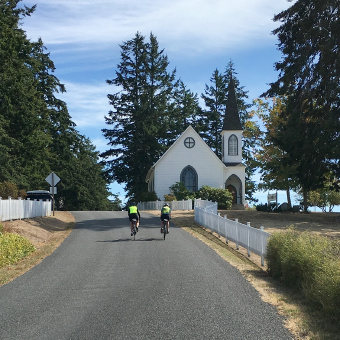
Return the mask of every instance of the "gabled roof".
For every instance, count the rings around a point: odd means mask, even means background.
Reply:
[[[240,120],[238,111],[237,107],[237,103],[234,84],[234,83],[232,76],[228,86],[228,96],[226,106],[226,110],[224,119],[223,130],[227,131],[234,130],[243,130]]]
[[[205,142],[193,128],[190,124],[188,127],[180,136],[168,149],[149,170],[146,176],[146,181],[147,183],[153,171],[157,165],[175,146],[176,145],[182,141],[184,135],[189,131],[193,133],[196,137],[196,138],[200,139],[207,149],[211,154],[214,157],[220,162],[223,167],[227,167],[210,148]]]

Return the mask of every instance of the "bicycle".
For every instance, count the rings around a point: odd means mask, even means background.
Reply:
[[[137,220],[135,219],[130,220],[132,221],[132,225],[133,227],[132,231],[134,240],[135,240],[135,237],[138,230],[137,225]]]
[[[164,241],[167,233],[168,233],[167,228],[167,222],[170,220],[166,219],[163,219],[163,227],[161,229],[161,233],[163,233],[164,237]]]

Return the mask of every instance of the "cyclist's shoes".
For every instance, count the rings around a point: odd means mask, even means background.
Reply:
[[[139,231],[139,227],[136,227],[136,231],[138,232]]]
[[[161,227],[160,232],[163,233],[163,228],[162,229]]]
[[[169,230],[167,230],[167,234],[169,234]]]
[[[133,236],[133,232],[131,232],[131,236]]]

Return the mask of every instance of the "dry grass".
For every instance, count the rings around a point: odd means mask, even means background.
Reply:
[[[32,244],[36,247],[36,251],[29,256],[18,263],[0,269],[0,286],[11,281],[24,273],[42,261],[45,257],[50,255],[63,241],[70,233],[75,224],[74,218],[69,212],[56,212],[54,217],[49,217],[20,220],[7,222],[3,222],[4,230],[6,232],[13,232],[25,237],[30,240]]]

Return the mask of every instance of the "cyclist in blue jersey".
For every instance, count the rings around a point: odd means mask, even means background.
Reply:
[[[132,220],[135,219],[137,220],[137,223],[136,228],[138,233],[138,229],[140,220],[140,214],[137,206],[133,201],[128,208],[128,214],[130,222],[131,236],[133,236],[133,227]]]
[[[163,220],[166,219],[167,219],[167,224],[166,222],[167,228],[167,233],[169,233],[169,222],[171,218],[171,210],[168,204],[166,203],[165,203],[162,208],[161,211],[161,218],[160,216],[161,222],[161,227],[163,227]]]

